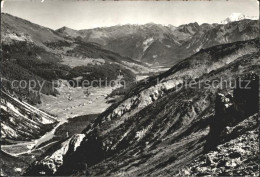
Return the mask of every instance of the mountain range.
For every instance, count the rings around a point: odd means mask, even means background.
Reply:
[[[251,150],[256,150],[255,141],[259,125],[257,119],[259,76],[259,27],[257,21],[243,18],[223,24],[205,24],[191,23],[175,27],[171,25],[166,26],[155,24],[117,26],[84,30],[75,30],[64,27],[56,31],[8,14],[1,14],[2,60],[2,69],[1,114],[4,118],[1,123],[1,141],[7,145],[2,146],[3,163],[1,175],[26,175],[39,176],[43,175],[74,176],[158,176],[211,175],[215,176],[240,175],[259,175],[258,169],[253,166],[249,168],[257,160]],[[54,127],[59,122],[57,118],[33,106],[42,104],[41,94],[52,95],[55,99],[60,94],[58,90],[52,88],[52,82],[60,79],[67,80],[107,78],[109,80],[120,80],[121,75],[128,83],[127,87],[120,87],[120,94],[117,89],[105,98],[115,97],[112,105],[93,120],[89,120],[83,131],[79,128],[71,136],[65,129],[66,135],[53,143],[51,138],[39,143],[33,141],[49,131],[57,131]],[[15,80],[30,80],[47,81],[43,88],[38,85],[32,91],[27,88],[12,88],[11,82]],[[223,80],[238,84],[239,78],[252,81],[251,89],[231,88],[226,85],[213,85]],[[151,73],[155,68],[159,70],[163,65],[171,68],[161,73]],[[149,74],[149,78],[137,81],[137,76]],[[35,143],[41,147],[33,150],[30,145]],[[18,169],[11,169],[8,165],[17,165]],[[19,151],[24,152],[21,157]],[[82,124],[80,120],[77,124]]]
[[[258,21],[249,19],[242,18],[236,20],[232,18],[229,23],[223,24],[207,24],[205,23],[200,25],[196,22],[183,25],[176,27],[171,25],[165,26],[158,24],[151,23],[143,25],[127,25],[98,28],[83,30],[75,30],[65,27],[55,30],[64,36],[76,38],[80,39],[82,41],[96,43],[107,49],[118,53],[123,56],[127,56],[136,60],[152,65],[162,65],[164,66],[173,65],[185,58],[188,57],[202,49],[221,44],[247,40],[256,38],[258,36],[259,28]]]
[[[82,42],[75,39],[71,39],[65,38],[55,31],[11,15],[2,13],[1,16],[1,26],[2,32],[1,32],[3,56],[2,65],[4,66],[1,72],[3,79],[3,87],[10,90],[11,80],[37,80],[42,82],[45,81],[43,89],[41,90],[43,94],[52,95],[58,94],[56,89],[51,89],[51,81],[59,79],[72,80],[77,77],[82,77],[91,81],[97,78],[106,79],[109,81],[116,80],[120,73],[125,76],[125,81],[130,82],[135,81],[135,73],[143,73],[150,71],[147,65],[128,57],[124,57],[114,52],[102,48],[95,44]],[[33,96],[34,95],[33,91],[39,91],[39,84],[36,88],[28,93],[28,88],[22,89],[13,89],[14,92],[19,95],[32,104],[36,104],[41,102],[39,97]],[[18,72],[13,72],[14,70]]]

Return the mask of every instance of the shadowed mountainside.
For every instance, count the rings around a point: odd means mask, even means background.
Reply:
[[[240,77],[251,72],[259,73],[259,39],[249,41],[239,42],[216,46],[203,50],[179,63],[166,72],[156,77],[150,77],[147,83],[140,83],[126,95],[122,101],[111,106],[80,134],[74,136],[77,136],[76,140],[66,142],[61,148],[37,161],[28,169],[26,174],[35,175],[43,174],[48,175],[82,175],[87,174],[95,176],[102,175],[111,176],[131,175],[129,176],[146,175],[152,176],[165,175],[180,175],[181,169],[185,167],[199,156],[206,153],[205,148],[207,146],[210,127],[216,118],[215,107],[215,95],[220,92],[226,94],[234,90],[228,86],[217,87],[213,84],[222,80],[229,80],[233,85],[235,81],[229,79]],[[238,126],[241,121],[247,121],[253,113],[251,111],[250,114],[246,114],[241,118],[234,116],[237,121],[229,125],[232,140],[257,127],[257,121],[247,126]],[[220,143],[224,143],[231,140],[225,135]],[[183,85],[193,82],[194,87],[186,87]],[[60,151],[64,152],[59,156],[55,155]],[[75,146],[73,142],[78,142],[80,145]],[[240,111],[246,111],[243,107]],[[238,132],[236,126],[240,127]],[[69,148],[64,151],[65,146]]]

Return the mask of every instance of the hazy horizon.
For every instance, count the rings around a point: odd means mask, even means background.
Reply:
[[[1,11],[30,21],[37,24],[53,29],[57,29],[64,26],[77,30],[120,25],[133,24],[138,25],[150,23],[178,26],[184,24],[192,23],[196,22],[200,24],[205,23],[219,23],[225,19],[233,13],[241,13],[248,16],[259,16],[259,8],[257,2],[254,0],[237,0],[199,1],[121,1],[80,1],[70,0],[66,1],[54,0],[45,0],[42,4],[40,0],[9,0],[4,2],[4,6]]]

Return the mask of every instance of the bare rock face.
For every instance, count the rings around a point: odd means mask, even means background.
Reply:
[[[237,78],[234,91],[233,96],[230,94],[224,95],[220,93],[217,94],[216,99],[215,107],[216,115],[216,119],[221,120],[225,119],[225,117],[230,117],[229,113],[230,114],[232,114],[236,113],[240,115],[240,117],[246,117],[251,115],[257,112],[258,111],[259,99],[259,78],[260,77],[255,74],[247,74],[243,77],[241,77]]]
[[[216,147],[216,149],[205,154],[201,156],[195,160],[185,168],[180,170],[180,174],[191,174],[197,176],[205,175],[218,176],[245,176],[243,175],[257,176],[259,175],[258,164],[258,155],[259,151],[258,146],[258,125],[257,114],[256,114],[233,127],[229,127],[229,135],[235,134],[239,132],[240,134],[245,131],[242,135]]]
[[[76,134],[61,144],[61,147],[49,156],[47,156],[43,159],[41,161],[37,161],[36,164],[41,170],[38,175],[45,175],[52,174],[56,173],[58,168],[62,165],[63,165],[64,157],[65,155],[69,155],[71,153],[75,152],[76,150],[80,145],[85,136],[85,134]]]
[[[27,103],[22,101],[2,91],[1,92],[1,140],[3,143],[7,143],[10,141],[17,141],[34,139],[41,136],[46,132],[52,129],[57,122],[54,116],[52,116],[32,106]]]
[[[236,89],[234,90],[234,94],[235,110],[243,114],[243,116],[248,116],[258,111],[259,107],[259,76],[253,73],[251,73],[246,75],[242,78],[238,78],[236,82]],[[244,112],[240,112],[243,110],[244,110]]]
[[[219,139],[222,135],[224,130],[228,123],[232,121],[233,105],[233,96],[230,94],[226,95],[219,93],[216,95],[215,108],[215,116],[210,126],[209,142],[208,145],[213,147],[217,144],[219,143],[220,139]]]
[[[220,93],[217,94],[215,104],[215,116],[210,126],[209,142],[209,146],[214,146],[220,142],[222,137],[226,134],[226,127],[235,124],[252,115],[258,111],[259,103],[259,77],[255,74],[247,74],[241,78],[237,78],[236,83],[236,87],[234,90],[233,96],[230,94],[224,95]]]

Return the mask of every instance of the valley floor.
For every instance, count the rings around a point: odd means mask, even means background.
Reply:
[[[97,114],[102,112],[106,110],[110,105],[109,103],[106,103],[106,99],[107,95],[111,93],[114,88],[112,87],[100,88],[96,87],[86,88],[79,87],[75,88],[66,86],[61,87],[56,90],[58,90],[60,94],[55,97],[53,96],[42,95],[42,104],[38,105],[38,108],[45,111],[58,117],[59,120],[62,120],[70,118],[77,116],[93,114]],[[83,92],[88,92],[89,95],[88,95]]]
[[[69,136],[74,134],[79,133],[96,117],[96,115],[102,112],[112,104],[106,102],[107,95],[111,93],[114,88],[110,87],[104,88],[88,88],[88,93],[89,95],[84,94],[87,90],[83,88],[75,88],[64,86],[57,89],[60,94],[56,97],[52,96],[42,95],[42,104],[39,104],[37,107],[42,110],[53,115],[57,116],[59,123],[49,132],[44,135],[38,139],[27,142],[17,142],[16,144],[8,145],[2,145],[1,147],[3,152],[14,157],[24,159],[28,158],[32,160],[38,157],[48,149],[52,145],[60,141],[65,139]]]

